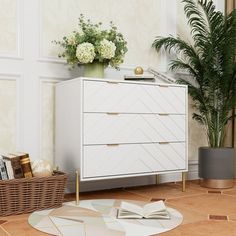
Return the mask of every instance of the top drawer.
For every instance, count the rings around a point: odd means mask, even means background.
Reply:
[[[104,81],[87,81],[83,81],[84,85],[84,112],[106,112],[129,113],[157,113],[180,114],[186,114],[186,88],[182,87],[174,86],[162,87],[156,84],[151,85],[128,83],[112,83]]]

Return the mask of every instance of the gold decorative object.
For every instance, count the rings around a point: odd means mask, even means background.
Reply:
[[[144,72],[142,67],[139,66],[135,68],[134,71],[135,75],[142,75],[143,73]]]
[[[200,181],[200,185],[203,187],[212,188],[221,188],[223,189],[228,188],[232,188],[234,184],[234,179],[203,179]]]
[[[31,165],[30,161],[29,154],[25,153],[24,155],[23,153],[20,157],[20,162],[23,172],[25,178],[29,178],[33,177],[32,168],[31,170]]]

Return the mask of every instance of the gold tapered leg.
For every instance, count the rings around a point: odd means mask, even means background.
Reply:
[[[160,184],[160,175],[158,173],[156,176],[156,185]]]
[[[186,172],[182,172],[182,191],[185,192],[186,190]]]
[[[76,171],[76,205],[80,204],[79,203],[79,173],[80,172]]]

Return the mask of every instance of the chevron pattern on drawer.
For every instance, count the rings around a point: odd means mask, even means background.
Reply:
[[[101,113],[84,113],[84,145],[98,144],[121,143],[145,143],[165,141],[172,142],[185,141],[185,123],[186,119],[184,115],[166,115],[164,116],[156,114],[122,114],[112,115]]]
[[[161,87],[156,84],[150,85],[139,84],[131,83],[113,83],[88,81],[84,81],[84,112],[108,112],[131,113],[159,113],[182,114],[186,113],[185,99],[186,101],[186,89],[182,87],[168,86],[170,87]]]
[[[97,180],[160,174],[176,172],[184,172],[188,171],[188,105],[187,86],[183,85],[169,84],[159,84],[154,82],[132,81],[128,81],[104,78],[90,78],[80,77],[74,79],[65,81],[57,84],[56,89],[56,148],[55,163],[63,171],[71,174],[75,170],[80,170],[80,181],[90,181]]]
[[[83,147],[82,166],[82,176],[83,180],[101,179],[130,176],[147,175],[157,173],[187,170],[187,157],[186,144],[187,140],[186,131],[186,106],[187,92],[186,87],[172,85],[168,86],[160,86],[154,83],[146,84],[139,83],[119,82],[83,80],[83,128],[82,143]]]
[[[182,170],[186,168],[186,162],[185,143],[169,143],[165,144],[153,143],[151,144],[130,144],[114,146],[99,145],[85,146],[84,147],[83,173],[84,178],[102,177],[118,175],[130,175],[150,173],[174,170]]]

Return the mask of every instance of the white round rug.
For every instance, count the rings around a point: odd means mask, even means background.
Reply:
[[[36,229],[49,234],[60,236],[135,236],[144,236],[153,235],[168,231],[180,225],[183,219],[182,215],[176,210],[172,208],[167,208],[171,218],[169,219],[117,219],[117,210],[119,207],[122,200],[108,199],[100,199],[96,200],[81,200],[78,206],[73,202],[64,203],[61,208],[39,211],[32,213],[29,217],[28,221],[30,225]],[[147,202],[124,200],[127,202],[143,205],[147,203]]]

